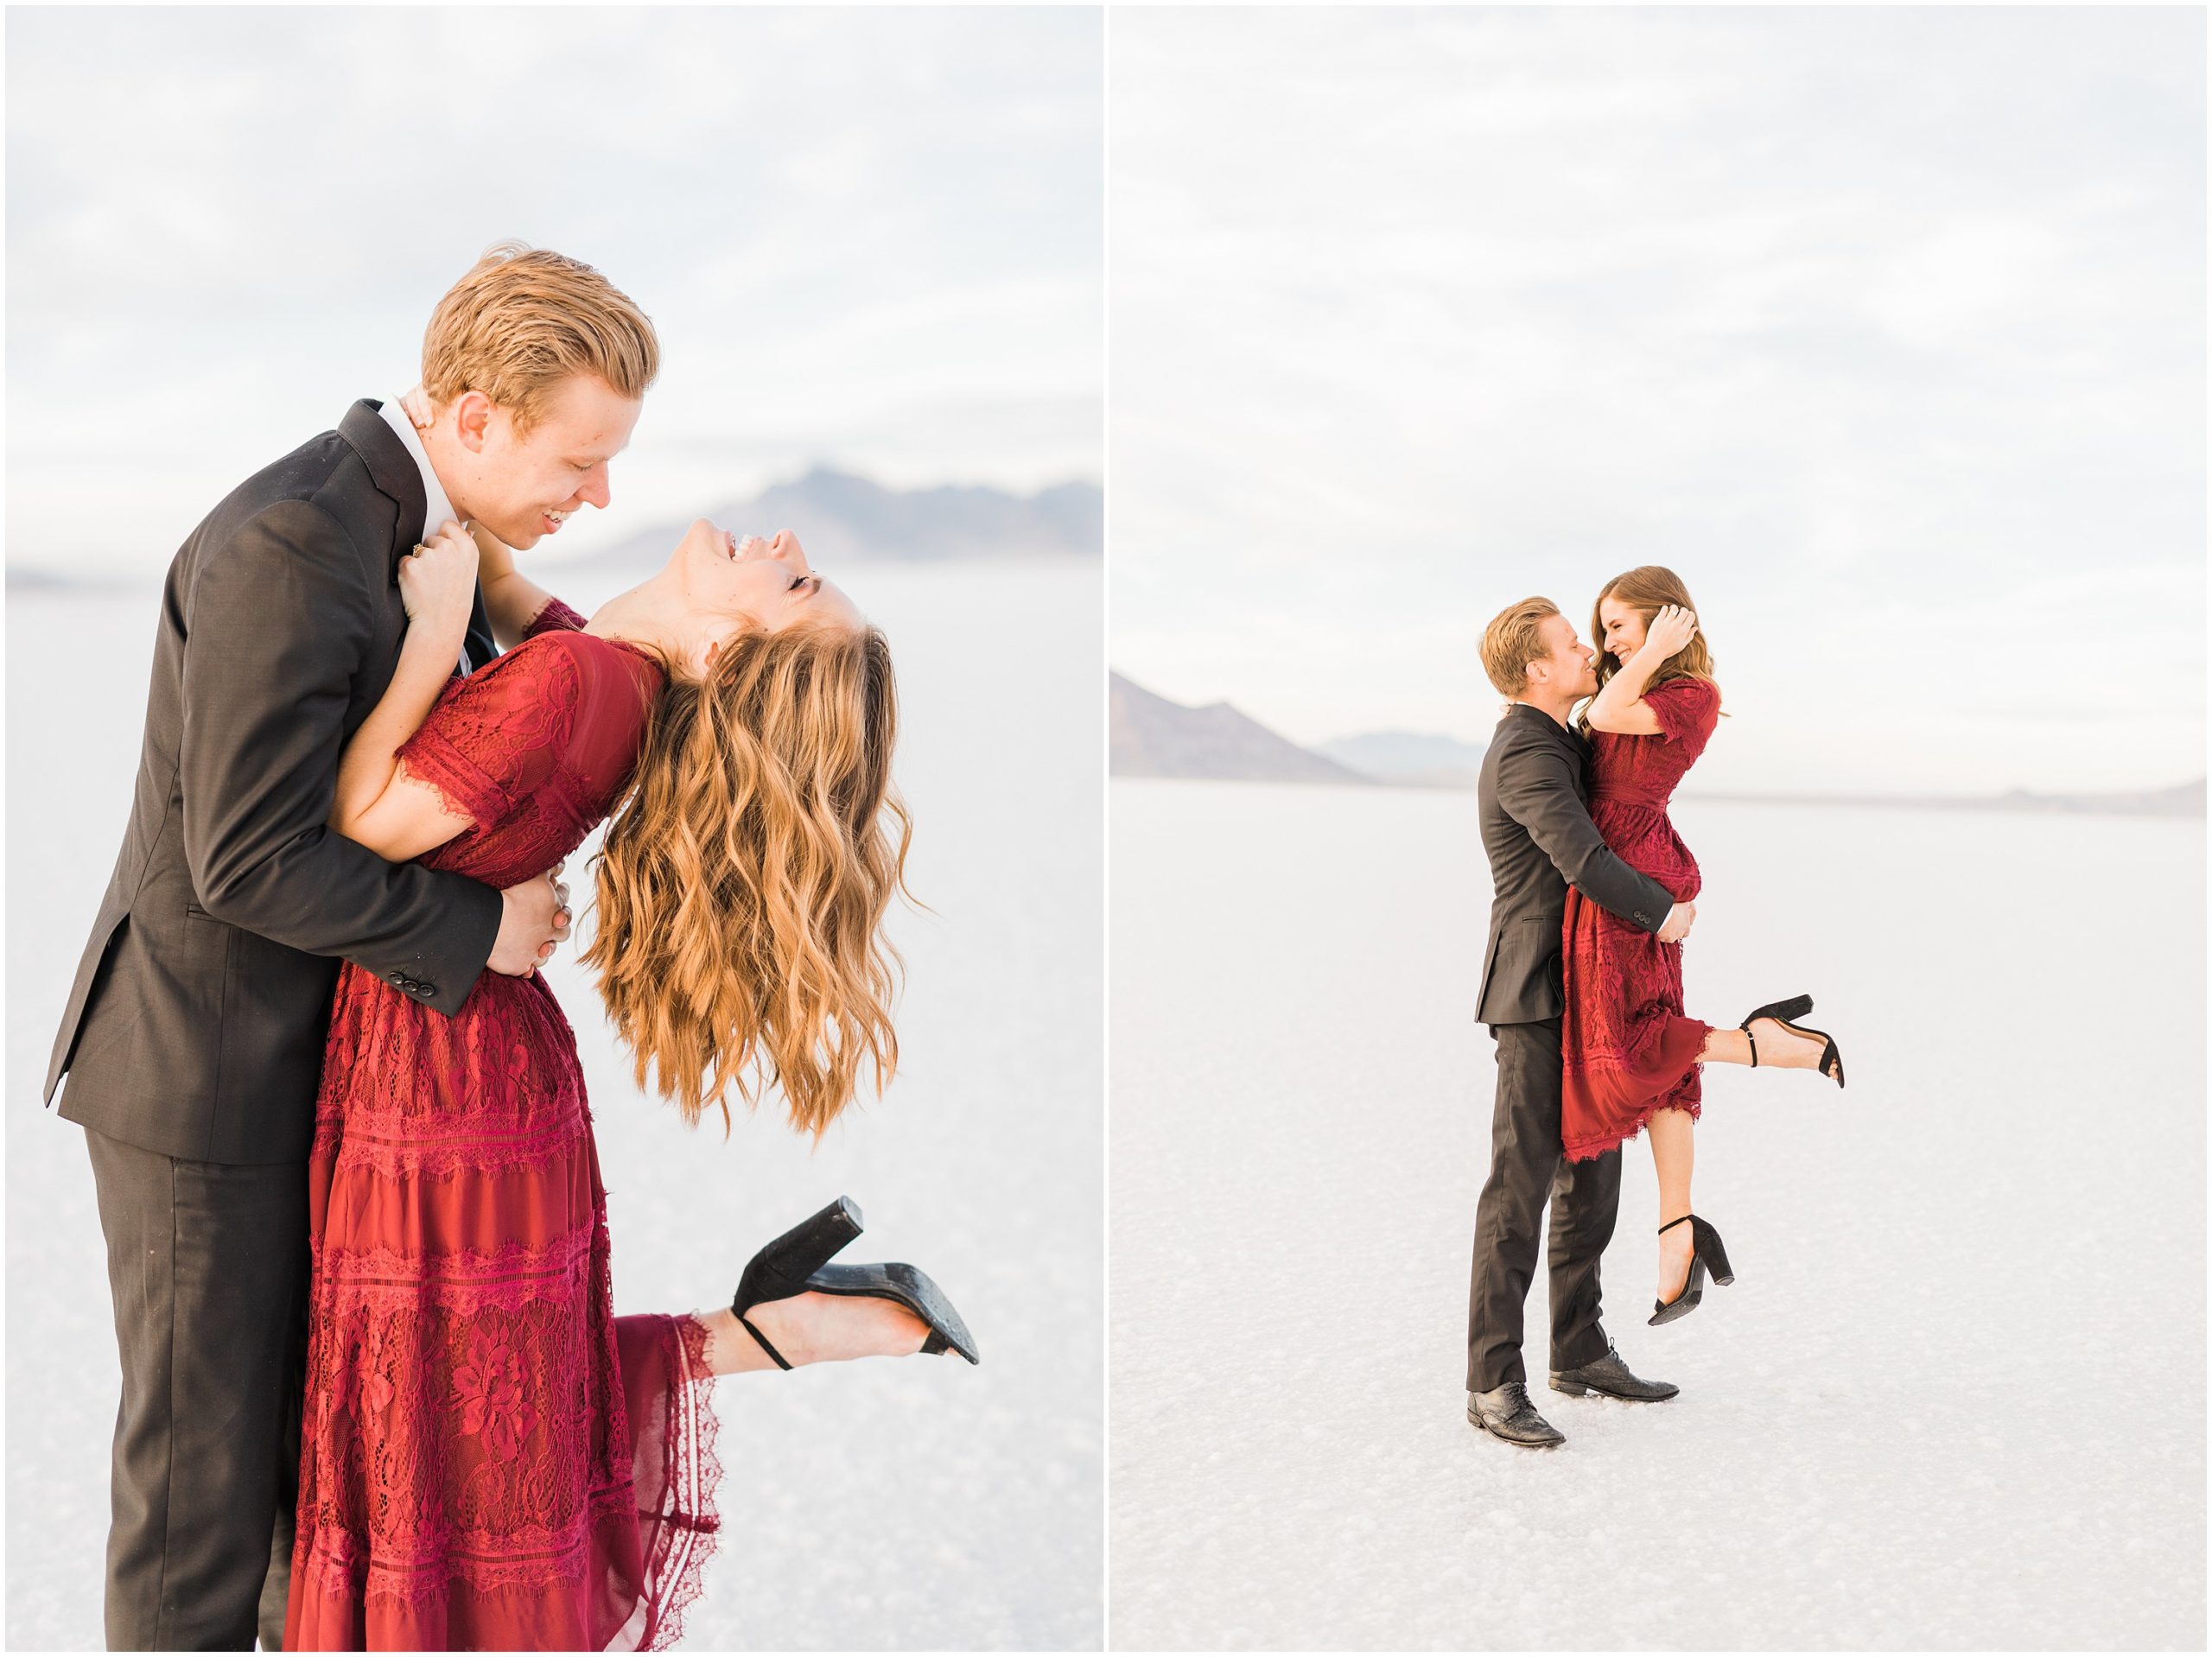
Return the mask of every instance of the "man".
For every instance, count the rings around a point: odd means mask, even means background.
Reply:
[[[1649,1400],[1673,1397],[1675,1386],[1637,1379],[1612,1348],[1600,1324],[1599,1260],[1615,1225],[1620,1179],[1619,1150],[1577,1164],[1564,1159],[1561,1134],[1561,935],[1567,887],[1669,943],[1688,934],[1694,910],[1610,853],[1587,813],[1585,791],[1586,744],[1568,724],[1573,705],[1597,692],[1593,654],[1550,600],[1535,597],[1511,606],[1489,624],[1481,649],[1486,674],[1510,702],[1481,765],[1478,797],[1484,840],[1496,888],[1477,1018],[1492,1028],[1497,1070],[1491,1167],[1478,1202],[1469,1315],[1469,1420],[1516,1445],[1551,1448],[1565,1441],[1530,1403],[1521,1353],[1523,1306],[1537,1257],[1538,1231],[1549,1189],[1550,1386],[1562,1393]]]
[[[306,1169],[330,1004],[342,957],[443,1014],[456,1012],[483,969],[526,975],[569,933],[566,894],[553,873],[504,892],[412,864],[391,865],[327,828],[342,748],[386,689],[407,622],[397,573],[430,528],[472,518],[513,548],[530,548],[582,504],[608,505],[607,464],[626,442],[658,359],[651,322],[592,268],[507,244],[489,252],[442,301],[425,336],[421,381],[441,416],[419,439],[397,403],[356,402],[338,425],[249,478],[217,505],[175,556],[165,586],[131,819],[54,1046],[45,1096],[68,1074],[60,1114],[86,1128],[107,1248],[123,1386],[112,1455],[105,1629],[111,1648],[247,1648],[280,1644],[289,1578],[308,1264]],[[480,592],[461,672],[496,655]]]

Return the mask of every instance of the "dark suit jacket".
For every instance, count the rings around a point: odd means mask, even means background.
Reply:
[[[1532,1022],[1560,1015],[1564,1005],[1560,964],[1566,896],[1570,883],[1591,901],[1656,935],[1675,901],[1664,887],[1626,865],[1609,850],[1587,814],[1584,775],[1588,749],[1581,738],[1534,707],[1515,703],[1499,723],[1480,770],[1478,799],[1484,842],[1494,877],[1495,894],[1477,1019],[1490,1025]]]
[[[251,1165],[305,1159],[339,958],[350,958],[443,1014],[457,1010],[486,962],[502,915],[499,892],[463,877],[387,861],[326,828],[342,746],[386,689],[406,625],[397,565],[423,535],[426,500],[418,468],[372,402],[360,401],[339,424],[239,485],[198,526],[175,557],[165,581],[131,819],[72,987],[46,1079],[46,1099],[68,1072],[60,1115],[126,1143],[185,1159]],[[488,635],[471,627],[471,659],[489,659]]]

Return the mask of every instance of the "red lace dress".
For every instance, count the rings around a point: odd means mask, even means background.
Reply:
[[[1569,1159],[1591,1159],[1637,1135],[1653,1110],[1680,1108],[1696,1118],[1702,1101],[1697,1057],[1711,1026],[1684,1016],[1681,944],[1668,944],[1568,890],[1562,943],[1564,1082],[1560,1131]],[[1709,682],[1683,676],[1651,688],[1643,698],[1662,727],[1653,736],[1595,733],[1588,801],[1592,820],[1613,853],[1682,901],[1694,899],[1701,887],[1698,866],[1669,821],[1665,808],[1676,785],[1702,751],[1718,721],[1720,694]]]
[[[309,1166],[312,1282],[296,1534],[284,1639],[286,1649],[654,1649],[672,1643],[715,1536],[713,1417],[702,1326],[687,1317],[613,1317],[606,1203],[574,1035],[544,979],[484,973],[450,1019],[349,962],[335,989]],[[411,775],[432,783],[474,825],[422,860],[500,887],[537,875],[568,856],[606,814],[632,768],[662,670],[642,651],[583,633],[575,613],[556,603],[516,648],[448,688],[401,755]]]

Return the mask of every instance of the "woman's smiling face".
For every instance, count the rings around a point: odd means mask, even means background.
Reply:
[[[771,633],[795,625],[840,626],[857,629],[866,624],[851,599],[811,568],[796,536],[784,530],[767,541],[755,536],[740,537],[702,517],[692,524],[673,556],[683,577],[683,588],[694,609],[718,619],[735,619]]]
[[[1644,642],[1647,631],[1647,622],[1640,612],[1608,595],[1599,606],[1599,615],[1605,632],[1600,646],[1623,665]]]

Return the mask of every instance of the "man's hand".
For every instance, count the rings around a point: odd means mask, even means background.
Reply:
[[[573,917],[569,907],[569,888],[557,879],[564,863],[546,874],[502,891],[503,909],[500,929],[486,965],[493,970],[509,976],[525,976],[551,956],[558,944],[569,937]]]
[[[1670,910],[1665,922],[1657,934],[1658,941],[1663,943],[1679,943],[1689,933],[1694,918],[1695,908],[1694,903],[1676,903]]]
[[[432,404],[419,384],[403,396],[400,401],[403,410],[408,416],[411,424],[418,432],[429,429],[435,422]]]
[[[545,878],[554,883],[554,892],[559,905],[554,916],[555,930],[553,939],[546,944],[543,951],[543,958],[550,958],[556,944],[567,942],[570,936],[573,921],[573,914],[569,905],[569,888],[557,879],[565,868],[565,861],[556,865]]]

